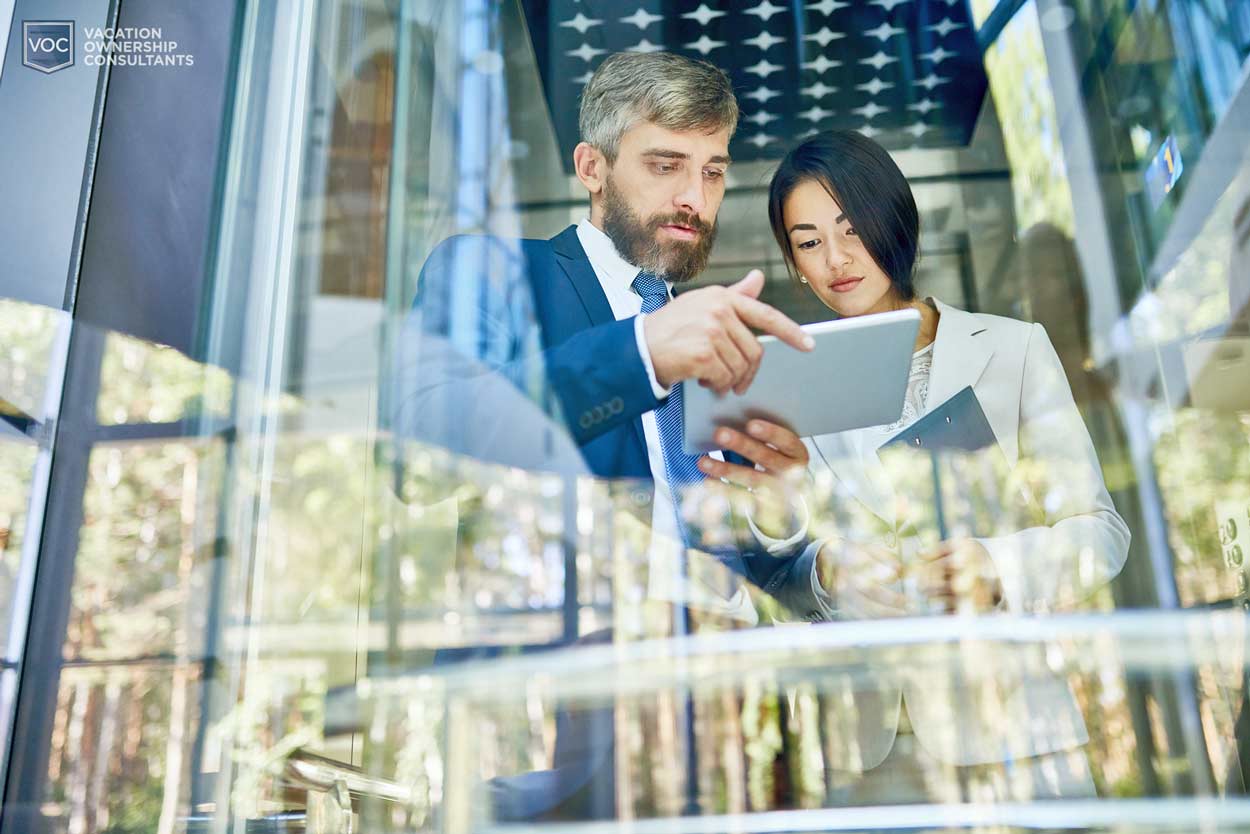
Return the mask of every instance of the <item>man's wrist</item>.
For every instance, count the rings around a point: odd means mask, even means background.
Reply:
[[[646,320],[649,314],[639,314],[635,321],[635,337],[638,351],[642,359],[654,396],[658,399],[665,399],[671,391],[671,386],[661,381],[654,363],[646,336]]]

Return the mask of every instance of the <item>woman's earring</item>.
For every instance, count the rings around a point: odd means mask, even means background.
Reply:
[[[804,284],[808,284],[808,280],[804,276],[800,274],[799,277],[800,282]]]

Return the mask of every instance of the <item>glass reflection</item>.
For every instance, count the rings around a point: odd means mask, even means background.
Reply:
[[[905,134],[896,114],[850,117],[870,86],[911,83],[903,62],[860,63],[932,46],[943,10],[919,0],[843,9],[831,2],[753,14],[733,4],[557,7],[530,3],[324,3],[304,8],[248,3],[215,286],[204,308],[216,335],[203,362],[123,334],[100,334],[101,388],[88,422],[90,456],[44,813],[53,831],[337,829],[452,831],[616,819],[667,827],[705,815],[702,830],[979,826],[1186,827],[1196,806],[1103,806],[1115,799],[1236,795],[1244,791],[1241,748],[1248,737],[1242,621],[1215,611],[1128,628],[1132,613],[1059,621],[1054,613],[1176,605],[1196,609],[1244,607],[1250,475],[1244,265],[1247,169],[1224,152],[1242,146],[1249,22],[1238,4],[986,3],[954,10],[962,71],[985,76],[991,96],[964,96],[966,137]],[[1003,316],[1047,341],[1045,378],[997,385],[958,362],[964,380],[933,378],[915,417],[971,384],[1007,454],[875,454],[908,420],[864,445],[809,438],[810,475],[773,498],[707,481],[682,488],[641,419],[661,404],[650,381],[577,399],[611,360],[642,358],[634,331],[600,352],[568,344],[582,296],[552,297],[558,245],[630,270],[597,314],[608,327],[644,309],[636,252],[595,235],[586,189],[570,167],[580,81],[625,36],[732,68],[742,110],[718,211],[694,209],[676,220],[720,225],[706,268],[664,306],[764,267],[760,300],[800,322],[831,317],[811,287],[791,282],[767,224],[767,183],[783,150],[838,125],[877,131],[910,184],[918,217],[916,287],[952,324]],[[54,326],[1,302],[0,550],[12,586],[37,448],[22,419],[44,415]],[[887,617],[870,602],[890,581],[824,586],[816,558],[825,545],[845,574],[864,574],[845,542],[875,542],[910,569],[943,541],[968,537],[993,542],[1000,598],[935,600],[912,572],[894,584],[904,603]],[[1169,136],[1184,163],[1174,187],[1152,197],[1147,172]],[[1242,804],[1201,805],[1214,830],[1249,826]],[[644,170],[615,181],[644,221],[674,212],[640,205]],[[574,34],[605,54],[570,58],[558,45]],[[903,110],[922,100],[896,88],[880,99]],[[1070,537],[1054,533],[1081,516],[1098,516]]]

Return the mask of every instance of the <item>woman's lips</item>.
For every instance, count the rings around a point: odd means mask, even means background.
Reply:
[[[831,283],[829,287],[833,292],[844,293],[853,290],[863,280],[862,276],[857,276],[837,280]]]

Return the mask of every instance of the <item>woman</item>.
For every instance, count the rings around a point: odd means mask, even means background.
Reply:
[[[856,316],[912,307],[921,317],[902,417],[895,424],[806,439],[813,477],[833,477],[839,495],[870,510],[886,533],[870,540],[843,537],[819,544],[817,570],[836,617],[854,619],[960,609],[1040,612],[1074,604],[1118,573],[1127,555],[1130,533],[1109,499],[1092,445],[1050,341],[1041,325],[960,310],[935,299],[918,299],[913,283],[919,236],[918,211],[905,177],[882,147],[857,133],[837,130],[804,142],[786,155],[770,184],[769,219],[791,274],[840,317]],[[1072,693],[1058,676],[1027,664],[994,669],[992,689],[932,672],[855,687],[855,739],[841,765],[856,775],[850,798],[860,801],[949,800],[970,777],[964,769],[1011,761],[988,795],[996,800],[1093,794],[1093,786],[1081,748],[1088,738]],[[925,549],[906,534],[906,520],[897,517],[897,496],[881,469],[878,446],[967,386],[971,386],[1010,467],[1024,460],[1044,474],[1044,524],[994,537],[953,539]],[[941,787],[922,776],[942,771],[955,775]]]

